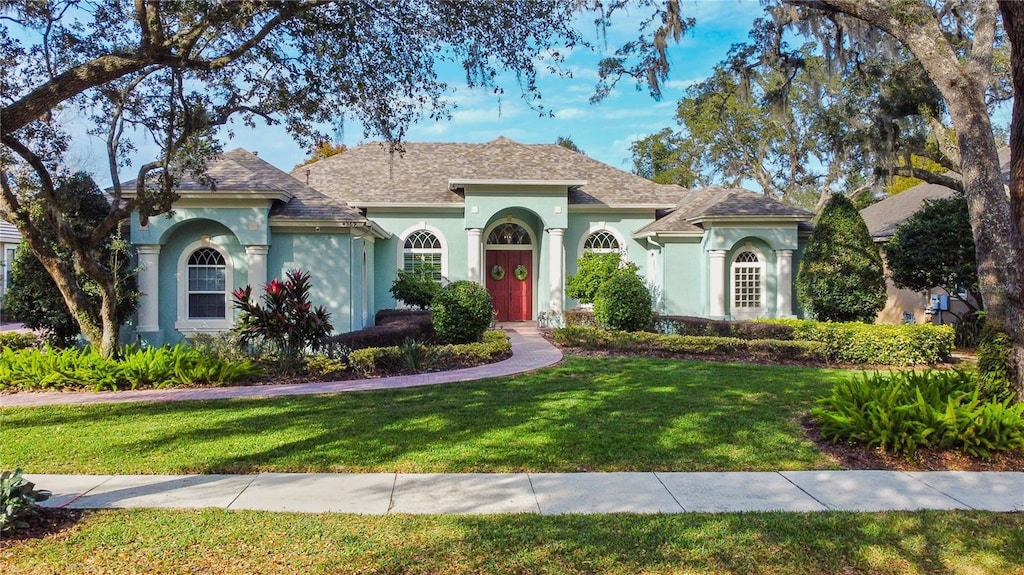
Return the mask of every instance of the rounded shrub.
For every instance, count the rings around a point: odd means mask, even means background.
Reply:
[[[493,304],[490,296],[486,289],[477,283],[463,280],[454,282],[440,289],[433,300],[433,324],[438,337],[448,343],[462,344],[480,341],[493,318]]]
[[[639,331],[649,327],[653,316],[651,295],[640,276],[630,269],[622,269],[615,273],[598,288],[594,301],[594,314],[600,325],[609,329],[627,331]]]

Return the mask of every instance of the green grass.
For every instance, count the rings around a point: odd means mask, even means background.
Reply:
[[[575,358],[558,366],[510,378],[411,389],[273,399],[6,409],[0,410],[0,427],[8,431],[0,445],[0,468],[20,467],[31,473],[247,473],[267,471],[292,472],[449,472],[678,470],[782,470],[827,468],[831,463],[803,434],[798,419],[847,372],[797,367],[708,363],[640,358]]]
[[[397,516],[309,515],[260,512],[137,510],[92,512],[62,537],[20,542],[0,554],[0,571],[6,574],[149,573],[410,573],[450,574],[473,573],[594,573],[879,574],[941,574],[954,573],[1016,575],[1024,573],[1024,514],[1000,514],[980,512],[898,512],[871,514],[828,512],[801,514],[787,513],[567,516]]]

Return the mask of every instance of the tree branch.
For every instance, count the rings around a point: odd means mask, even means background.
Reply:
[[[952,189],[960,193],[964,193],[964,188],[962,180],[958,175],[940,174],[921,168],[910,166],[898,166],[882,167],[880,166],[875,169],[875,175],[886,177],[898,176],[909,177],[919,179],[931,184],[941,185]]]

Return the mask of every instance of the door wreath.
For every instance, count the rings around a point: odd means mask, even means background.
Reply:
[[[490,271],[490,277],[496,281],[501,281],[505,276],[505,272],[504,268],[500,265],[495,264]]]
[[[519,264],[514,269],[514,275],[517,279],[521,281],[526,279],[528,275],[528,271],[525,265]]]

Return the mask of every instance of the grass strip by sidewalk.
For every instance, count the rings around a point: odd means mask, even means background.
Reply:
[[[803,435],[798,419],[847,372],[800,367],[707,363],[645,358],[570,358],[558,366],[514,377],[461,384],[323,396],[249,400],[1,409],[0,425],[11,431],[0,444],[0,468],[20,467],[31,473],[78,473],[111,474],[301,472],[498,472],[621,471],[782,470],[828,468],[831,462]]]
[[[962,573],[1012,575],[1024,573],[1024,515],[950,511],[892,512],[878,514],[827,512],[801,514],[787,513],[567,516],[394,516],[312,515],[212,510],[136,510],[91,512],[61,537],[19,542],[0,555],[0,573],[67,574],[90,573],[356,573],[460,574],[469,573],[591,573],[896,574],[900,575]]]

